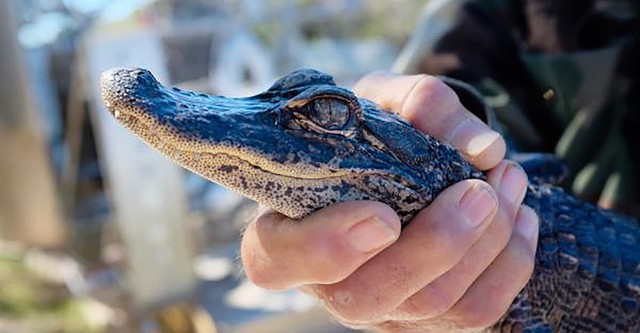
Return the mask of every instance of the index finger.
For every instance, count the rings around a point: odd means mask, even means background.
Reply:
[[[461,152],[462,156],[481,170],[487,170],[497,165],[504,157],[506,150],[506,144],[501,135],[491,129],[463,106],[454,91],[442,81],[433,76],[425,75],[415,75],[411,76],[399,75],[387,72],[375,72],[362,78],[353,88],[357,95],[370,100],[378,104],[383,108],[400,115],[406,119],[418,129],[452,146]]]

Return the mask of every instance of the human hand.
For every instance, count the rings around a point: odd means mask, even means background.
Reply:
[[[456,148],[479,169],[487,170],[488,184],[478,180],[465,180],[443,191],[432,204],[417,215],[400,235],[400,222],[395,212],[382,203],[366,201],[340,203],[322,209],[297,222],[272,211],[264,214],[246,228],[242,243],[242,260],[248,277],[257,285],[270,289],[287,289],[296,287],[317,297],[340,322],[349,327],[373,329],[386,332],[429,332],[482,330],[499,320],[531,275],[536,247],[538,222],[536,214],[529,208],[521,205],[526,189],[526,175],[517,164],[503,160],[506,145],[501,137],[464,109],[451,89],[439,80],[429,76],[397,76],[387,73],[374,73],[362,79],[354,89],[359,96],[370,99],[386,109],[400,114],[419,129]]]

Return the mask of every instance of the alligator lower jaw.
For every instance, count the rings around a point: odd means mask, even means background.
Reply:
[[[151,146],[183,167],[210,180],[263,204],[292,218],[301,218],[316,210],[337,202],[356,200],[380,200],[392,205],[398,200],[404,204],[392,206],[406,217],[405,222],[418,210],[426,206],[432,199],[431,194],[417,192],[414,185],[405,181],[392,178],[381,172],[358,170],[344,170],[336,171],[320,170],[273,162],[266,157],[226,147],[208,147],[205,143],[197,144],[195,148],[216,148],[204,150],[185,149],[186,144],[175,134],[167,134],[168,130],[149,122],[154,120],[141,119],[126,112],[114,110],[113,114],[121,124]],[[406,196],[392,197],[394,193],[410,193]],[[367,177],[363,177],[363,173],[367,173]]]
[[[360,191],[344,191],[346,186],[344,182],[354,176],[331,175],[334,177],[314,178],[301,178],[302,174],[294,176],[273,172],[248,161],[240,156],[223,152],[195,152],[177,148],[170,140],[164,140],[157,131],[150,131],[152,127],[133,116],[118,112],[114,112],[118,121],[148,144],[183,167],[206,178],[295,219],[304,217],[315,210],[339,201],[364,199]]]

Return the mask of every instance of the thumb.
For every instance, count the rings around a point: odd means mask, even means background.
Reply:
[[[242,239],[241,254],[246,273],[250,280],[262,287],[270,289],[286,289],[309,283],[321,283],[326,284],[341,281],[373,256],[394,242],[400,234],[400,222],[395,212],[389,207],[381,203],[369,201],[356,201],[335,204],[320,210],[301,220],[293,220],[273,211],[265,213],[247,227]]]

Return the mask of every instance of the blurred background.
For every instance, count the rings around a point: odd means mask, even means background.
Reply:
[[[390,68],[413,29],[426,0],[375,1],[353,0],[3,0],[0,4],[0,333],[43,332],[199,332],[349,332],[331,321],[309,297],[295,292],[266,292],[245,280],[238,259],[240,231],[253,216],[255,204],[175,166],[117,126],[101,105],[97,83],[100,72],[114,66],[136,66],[151,69],[164,83],[196,91],[234,96],[254,94],[268,87],[277,77],[299,67],[312,67],[331,73],[339,84],[349,86],[369,71]]]

